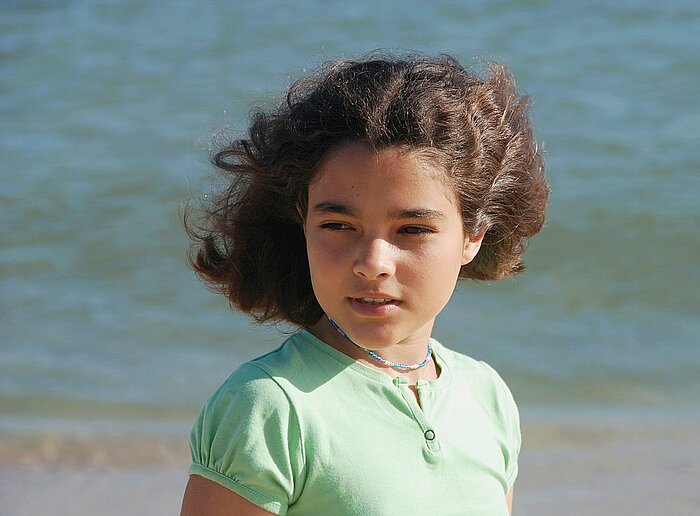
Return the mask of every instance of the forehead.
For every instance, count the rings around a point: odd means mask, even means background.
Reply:
[[[438,160],[429,149],[418,149],[397,146],[375,149],[364,143],[351,143],[330,151],[320,164],[309,186],[309,192],[320,189],[330,193],[335,189],[339,193],[346,188],[360,189],[364,186],[380,187],[384,192],[390,192],[410,185],[426,194],[428,190],[441,192],[452,202],[456,202],[456,194],[447,171],[438,164]]]

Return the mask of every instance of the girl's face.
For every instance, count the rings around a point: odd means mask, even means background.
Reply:
[[[461,266],[472,260],[479,248],[482,235],[472,238],[465,237],[456,197],[443,172],[425,160],[399,148],[387,148],[377,152],[361,144],[352,144],[332,151],[324,161],[309,187],[308,210],[304,226],[313,289],[320,306],[357,344],[372,350],[392,350],[395,345],[414,344],[424,351],[436,317],[452,296]]]

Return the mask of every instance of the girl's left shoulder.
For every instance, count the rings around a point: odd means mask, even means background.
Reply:
[[[437,352],[439,357],[450,370],[453,381],[461,388],[467,389],[483,404],[492,409],[497,413],[518,411],[513,396],[507,384],[496,370],[486,362],[448,348],[435,341],[433,345]]]
[[[508,490],[512,488],[518,471],[517,460],[521,447],[520,415],[512,394],[506,383],[496,370],[487,363],[447,348],[437,343],[437,356],[450,370],[450,395],[473,407],[474,401],[491,424],[486,426],[491,429],[500,446],[504,458],[505,474]]]

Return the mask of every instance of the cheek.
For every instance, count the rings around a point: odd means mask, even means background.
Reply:
[[[333,278],[337,277],[338,273],[339,261],[328,248],[328,246],[320,245],[312,240],[307,242],[307,255],[313,290],[318,295],[327,289],[334,282]]]
[[[348,241],[337,238],[330,237],[322,232],[316,231],[307,235],[306,245],[308,258],[311,266],[312,261],[319,267],[328,267],[337,266],[353,252]]]
[[[436,295],[442,297],[446,296],[449,298],[456,285],[462,264],[463,250],[461,246],[454,244],[431,249],[414,258],[409,268],[411,276],[425,288],[434,291]]]
[[[323,262],[322,256],[319,252],[319,249],[312,244],[307,244],[307,258],[308,260],[310,273],[313,281],[321,272],[323,268]]]
[[[455,288],[459,273],[459,268],[455,266],[444,263],[438,266],[419,273],[420,281],[426,289],[430,289],[438,296],[442,297],[444,292],[452,292]]]

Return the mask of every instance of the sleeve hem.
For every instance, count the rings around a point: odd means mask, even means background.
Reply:
[[[247,500],[272,513],[280,516],[284,516],[287,512],[288,506],[280,502],[274,501],[263,495],[222,474],[197,463],[192,463],[189,468],[189,475],[197,475],[217,483],[241,496]]]
[[[508,486],[508,490],[514,489],[513,488],[518,475],[518,469],[517,462],[513,470],[514,471],[511,471],[509,475],[506,476],[506,482]]]

